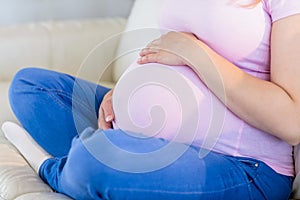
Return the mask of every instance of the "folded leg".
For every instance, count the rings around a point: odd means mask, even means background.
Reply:
[[[81,79],[62,73],[36,68],[27,68],[18,72],[15,76],[11,84],[9,94],[11,106],[16,116],[23,126],[39,144],[49,153],[54,156],[63,156],[67,154],[70,148],[72,139],[79,133],[83,131],[87,127],[97,127],[97,121],[98,109],[103,97],[109,89]]]
[[[108,130],[104,131],[87,128],[81,135],[74,138],[68,157],[48,159],[40,168],[40,176],[57,191],[68,195],[77,200],[90,199],[170,199],[174,200],[207,199],[288,199],[291,185],[291,178],[279,175],[262,162],[253,159],[228,156],[212,152],[208,153],[204,158],[199,158],[197,149],[193,147],[182,148],[185,144],[175,143],[171,151],[164,151],[163,148],[171,148],[168,141],[156,138],[142,138],[129,135],[120,130]],[[172,159],[178,152],[183,154],[173,161]],[[172,163],[164,162],[171,157]]]

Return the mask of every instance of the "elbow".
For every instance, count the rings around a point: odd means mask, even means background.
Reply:
[[[273,126],[272,129],[273,135],[278,137],[285,141],[289,144],[293,146],[298,145],[300,142],[300,120],[298,123],[298,120],[287,120],[277,124],[280,126]]]
[[[285,135],[287,136],[287,137],[283,139],[287,141],[286,142],[293,146],[295,146],[299,144],[300,142],[300,124],[296,127],[298,128],[292,129],[294,128],[290,128],[290,130],[286,131]]]
[[[300,140],[292,139],[291,140],[287,140],[287,143],[291,145],[291,146],[295,146],[299,144],[300,142]]]
[[[280,121],[275,122],[275,125],[273,122],[273,125],[270,130],[273,131],[273,134],[278,137],[285,141],[289,144],[293,146],[298,145],[300,142],[300,112],[297,108],[298,111],[297,112],[289,113],[287,116],[289,117],[280,118]],[[281,115],[284,116],[286,115]]]
[[[296,112],[293,114],[295,115],[291,114],[287,117],[285,121],[283,121],[281,122],[286,124],[285,129],[286,127],[286,134],[288,138],[288,140],[286,140],[290,145],[295,146],[299,144],[300,142],[300,108],[299,103],[295,110]]]

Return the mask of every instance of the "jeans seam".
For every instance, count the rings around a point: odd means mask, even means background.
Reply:
[[[245,185],[249,186],[251,183],[249,180],[248,182],[235,185],[231,187],[218,190],[206,191],[198,191],[180,192],[176,191],[158,190],[150,190],[134,188],[120,188],[114,189],[112,190],[125,191],[148,191],[158,193],[178,194],[187,194],[185,195],[192,194],[211,194],[218,193],[234,189]]]
[[[79,104],[83,106],[87,109],[89,109],[89,108],[85,102],[80,100],[81,99],[74,98],[72,94],[67,92],[63,90],[54,89],[50,89],[35,85],[32,85],[33,88],[28,90],[24,89],[25,88],[18,89],[20,93],[28,91],[31,92],[34,90],[38,90],[38,91],[47,93],[48,94],[52,97],[55,97],[55,101],[65,108],[67,107],[65,106],[64,106],[56,96],[52,94],[55,93],[63,96],[66,97],[71,100],[73,99],[76,103],[78,102]],[[15,91],[16,93],[16,88]]]
[[[39,92],[44,92],[50,96],[51,96],[54,101],[59,104],[62,108],[71,112],[73,112],[73,110],[63,104],[59,98],[54,94],[52,93],[55,93],[62,96],[67,97],[67,98],[72,101],[70,102],[74,101],[87,109],[89,109],[89,107],[83,102],[75,98],[74,99],[72,94],[71,96],[71,94],[61,90],[51,89],[47,89],[40,87],[35,87],[34,89],[41,91]],[[84,120],[80,119],[82,118],[77,118],[83,123],[84,123]]]
[[[249,179],[248,177],[247,189],[248,187],[249,197],[253,200],[254,200],[253,196],[251,195],[253,192],[251,186],[255,183],[259,176],[259,175],[258,171],[261,166],[261,162],[260,164],[259,161],[250,160],[244,159],[239,159],[240,164],[242,164],[246,165],[246,164],[241,162],[245,161],[243,162],[253,163],[251,164],[255,163],[259,165],[255,168],[255,177],[254,175],[252,179]],[[240,167],[243,172],[245,175],[246,177],[247,175],[244,169],[242,168],[244,167]],[[247,167],[251,168],[253,167],[249,166]]]
[[[64,109],[68,110],[74,114],[73,111],[73,101],[74,101],[84,107],[88,110],[89,110],[89,108],[86,104],[81,101],[80,101],[75,98],[69,93],[59,90],[56,90],[52,89],[54,90],[45,90],[49,95],[53,97],[56,102],[61,105]],[[71,100],[72,104],[72,108],[69,108],[62,103],[59,99],[59,98],[55,97],[57,96],[52,94],[52,93],[56,93],[68,98],[69,99]],[[77,117],[76,120],[80,120],[81,123],[85,123],[85,121],[79,117]],[[74,122],[75,124],[75,121]]]
[[[85,105],[87,104],[83,102],[85,101],[81,101],[81,100],[76,98],[72,95],[71,94],[61,90],[49,89],[43,89],[48,93],[50,93],[48,94],[55,98],[56,102],[61,104],[61,105],[65,107],[64,104],[62,104],[58,98],[54,95],[51,93],[55,93],[63,96],[68,98],[69,100],[74,101],[87,109],[89,109],[89,106]]]

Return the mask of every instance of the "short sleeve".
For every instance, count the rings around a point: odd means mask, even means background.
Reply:
[[[296,14],[300,14],[300,0],[263,0],[266,2],[268,9],[268,11],[272,18],[272,22],[273,22],[282,18],[290,16]]]

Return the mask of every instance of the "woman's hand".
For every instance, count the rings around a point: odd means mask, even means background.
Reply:
[[[193,34],[180,32],[168,32],[168,33],[153,41],[149,44],[143,49],[141,50],[140,55],[141,56],[138,60],[138,64],[154,63],[158,63],[175,66],[178,65],[188,65],[183,51],[188,51],[188,45],[198,40]]]
[[[112,126],[112,121],[113,121],[115,116],[114,115],[112,104],[112,99],[113,89],[112,89],[104,96],[99,108],[98,119],[98,128],[101,129],[105,130],[111,128]]]

